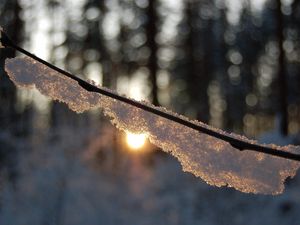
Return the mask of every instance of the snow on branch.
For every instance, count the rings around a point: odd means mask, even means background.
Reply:
[[[294,176],[300,164],[298,162],[284,159],[277,157],[255,152],[247,151],[240,152],[227,142],[195,130],[178,123],[156,115],[138,108],[94,92],[90,92],[81,87],[78,82],[63,75],[30,58],[15,58],[6,60],[6,70],[12,80],[17,86],[28,88],[36,87],[41,93],[54,99],[66,103],[73,110],[77,112],[82,112],[94,107],[98,107],[102,108],[105,114],[109,116],[117,127],[122,130],[127,130],[136,133],[147,133],[151,142],[178,158],[182,165],[184,170],[190,172],[203,179],[208,183],[212,185],[221,186],[227,185],[244,192],[262,193],[269,194],[277,194],[283,191],[283,183],[286,178],[290,176]],[[293,146],[279,147],[272,145],[274,149],[290,152],[296,152],[300,148]],[[253,142],[240,136],[231,135],[246,142]],[[196,124],[200,124],[200,122],[192,122]],[[214,129],[222,133],[223,131]]]
[[[282,193],[286,177],[293,177],[300,165],[298,161],[300,156],[294,153],[300,152],[300,147],[290,145],[282,147],[271,145],[259,145],[254,141],[238,135],[230,134],[197,121],[191,121],[184,117],[173,113],[163,108],[154,106],[144,102],[138,102],[119,95],[108,89],[97,87],[85,81],[42,60],[14,44],[5,36],[1,39],[2,45],[12,47],[29,56],[24,58],[14,58],[6,60],[5,68],[11,80],[19,87],[31,88],[35,87],[43,94],[56,100],[66,103],[73,111],[82,112],[98,106],[104,112],[119,129],[136,133],[147,133],[151,142],[177,158],[181,163],[184,171],[190,172],[204,180],[209,184],[217,186],[229,186],[243,192],[252,193],[275,194]],[[285,159],[287,158],[294,159],[295,161]],[[239,151],[241,150],[253,150],[251,151]]]

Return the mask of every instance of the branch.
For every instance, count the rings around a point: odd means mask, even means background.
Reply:
[[[90,92],[95,92],[120,101],[130,105],[152,113],[190,128],[214,137],[222,140],[228,142],[232,146],[240,151],[247,150],[263,153],[291,160],[300,161],[300,154],[296,154],[273,148],[263,145],[248,142],[237,138],[225,133],[221,133],[200,124],[196,124],[184,119],[180,118],[180,117],[161,110],[157,108],[154,108],[145,104],[119,95],[93,85],[84,80],[79,78],[68,72],[57,67],[25,50],[12,42],[4,32],[3,30],[0,30],[0,47],[9,47],[14,49],[43,64],[52,69],[78,82],[81,87]]]

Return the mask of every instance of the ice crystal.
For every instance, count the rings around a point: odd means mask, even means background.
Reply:
[[[55,71],[32,59],[26,57],[24,58],[17,58],[7,59],[5,68],[11,80],[19,87],[31,88],[36,87],[41,93],[54,99],[65,103],[73,110],[77,112],[82,112],[94,107],[100,107],[104,112],[119,129],[135,133],[147,133],[151,142],[177,158],[181,163],[184,171],[188,171],[201,178],[209,184],[217,186],[228,186],[247,193],[278,194],[284,190],[284,182],[287,177],[293,177],[300,165],[300,163],[293,161],[250,151],[245,151],[241,152],[226,142],[171,121],[97,93],[89,92],[84,89],[75,81]],[[275,152],[276,149],[295,153],[300,151],[300,147],[292,146],[291,145],[282,147],[272,145]],[[229,134],[246,142],[255,142],[244,137],[232,134]],[[197,123],[223,133],[224,131],[216,129],[197,121],[191,121]],[[171,113],[163,108],[158,109]],[[187,120],[187,118],[180,116]]]

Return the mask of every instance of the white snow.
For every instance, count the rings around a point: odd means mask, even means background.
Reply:
[[[135,133],[147,133],[151,142],[177,158],[181,163],[184,171],[190,172],[206,181],[209,184],[217,186],[228,186],[247,193],[280,194],[284,189],[284,182],[287,177],[293,177],[300,165],[298,162],[249,151],[239,151],[226,142],[191,129],[184,126],[120,102],[96,93],[92,93],[85,90],[74,81],[64,76],[29,58],[15,58],[7,60],[5,68],[11,79],[17,86],[28,88],[36,87],[41,93],[54,99],[66,103],[73,110],[77,112],[82,112],[94,107],[100,107],[105,113],[119,129]],[[279,147],[272,145],[276,149],[293,152],[300,151],[300,147],[292,146]],[[245,141],[254,142],[240,136],[234,135],[235,137],[243,139]],[[209,126],[196,121],[192,121],[205,126]],[[224,131],[214,129],[219,132]]]

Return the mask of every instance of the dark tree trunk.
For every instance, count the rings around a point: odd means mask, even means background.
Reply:
[[[3,69],[1,69],[0,96],[0,105],[1,103],[0,112],[0,128],[5,130],[9,130],[14,133],[16,120],[17,114],[15,107],[16,93],[16,88],[6,75]],[[5,24],[4,29],[5,31],[17,44],[21,42],[21,38],[22,22],[19,16],[21,10],[20,6],[16,0],[12,1],[7,0],[5,4],[5,8],[3,10],[0,17],[2,24]],[[4,62],[7,57],[15,57],[15,50],[9,49],[2,49],[1,51],[0,60],[1,64],[1,68],[4,68]]]
[[[157,44],[155,40],[157,33],[156,21],[157,23],[156,5],[157,1],[155,0],[151,0],[147,9],[147,22],[146,26],[147,40],[147,44],[151,52],[149,58],[148,63],[148,67],[150,74],[150,81],[152,86],[151,91],[152,99],[152,103],[155,105],[159,105],[158,97],[157,76],[158,65],[157,64],[157,48],[158,50]]]
[[[6,167],[6,171],[8,180],[12,185],[15,190],[16,186],[16,182],[18,177],[18,170],[17,166],[18,162],[18,154],[17,149],[13,140],[11,137],[20,134],[24,134],[28,127],[28,120],[25,121],[22,114],[17,111],[15,106],[16,100],[16,88],[7,76],[4,70],[4,63],[6,58],[15,56],[15,50],[9,49],[1,49],[0,61],[1,65],[0,78],[0,105],[1,103],[0,112],[0,133],[10,132],[11,136],[1,135],[0,142],[0,173],[3,173],[2,169]],[[19,44],[21,40],[22,21],[19,16],[20,14],[21,8],[17,0],[7,0],[3,5],[2,11],[0,17],[1,24],[5,24],[4,31],[13,39],[15,43]],[[25,122],[21,127],[20,122]]]
[[[197,9],[201,7],[200,2],[193,0],[189,0],[186,4],[186,10],[185,10],[189,32],[186,42],[187,64],[187,81],[188,89],[191,101],[190,103],[192,107],[196,110],[196,115],[197,119],[207,123],[209,119],[209,110],[207,90],[208,85],[210,77],[210,72],[208,68],[210,64],[210,55],[211,41],[206,37],[210,36],[204,32],[207,30],[202,28],[197,27],[197,23],[199,23],[199,17]]]
[[[283,24],[283,16],[281,10],[281,0],[276,0],[277,8],[276,6],[277,27],[276,32],[278,43],[279,52],[278,63],[278,75],[279,89],[280,111],[280,131],[283,135],[287,135],[288,133],[288,120],[287,103],[287,99],[288,95],[287,90],[287,80],[285,64],[284,55],[283,43],[284,39],[283,30],[284,29]]]

